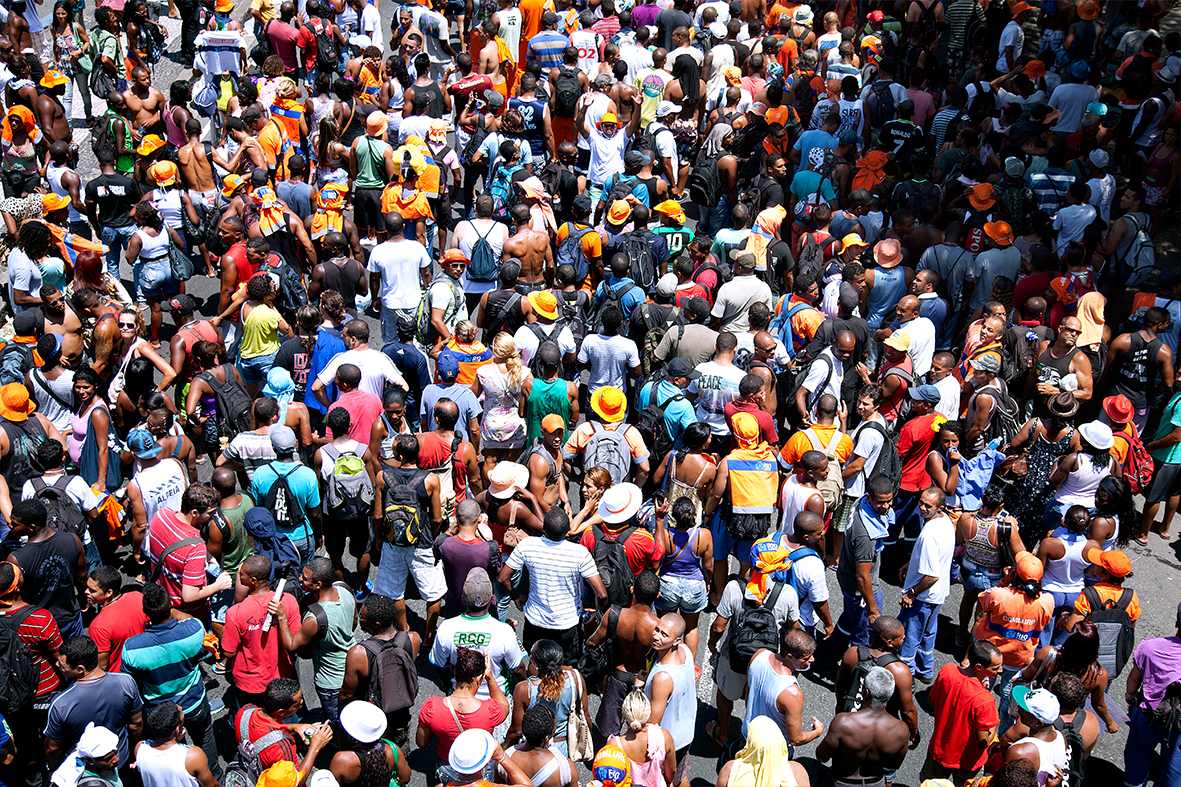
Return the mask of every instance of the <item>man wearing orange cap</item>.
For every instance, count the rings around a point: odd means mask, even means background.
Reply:
[[[1012,17],[1003,30],[999,41],[996,68],[1001,73],[1009,73],[1016,68],[1018,59],[1022,53],[1024,42],[1024,34],[1022,26],[1034,8],[1026,2],[1016,2],[1009,7]]]
[[[597,456],[603,456],[605,447],[610,450],[615,441],[610,441],[604,446],[604,438],[600,436],[603,431],[621,432],[625,441],[629,456],[612,457],[611,467],[606,467],[611,474],[614,483],[619,484],[634,478],[635,484],[642,487],[650,475],[649,449],[638,429],[624,421],[627,407],[626,396],[620,388],[610,385],[604,385],[595,390],[589,397],[590,407],[594,415],[593,420],[584,421],[570,435],[563,448],[567,471],[571,470],[571,463],[590,452]]]
[[[1071,612],[1064,625],[1065,632],[1072,632],[1077,623],[1087,618],[1091,612],[1101,608],[1106,609],[1114,607],[1124,610],[1133,626],[1141,615],[1141,607],[1137,594],[1133,589],[1124,586],[1127,579],[1133,575],[1130,558],[1121,550],[1102,550],[1097,547],[1087,547],[1082,554],[1083,559],[1091,565],[1087,568],[1088,580],[1097,580],[1077,596]],[[1107,668],[1110,675],[1118,675],[1124,664],[1110,661],[1101,654],[1099,663]]]
[[[985,303],[992,298],[993,281],[1002,275],[1015,282],[1021,267],[1021,252],[1013,243],[1014,239],[1011,226],[1006,221],[997,221],[984,223],[985,250],[978,254],[965,272],[963,300],[964,307],[970,314],[978,309],[982,309]]]
[[[589,103],[583,103],[575,119],[575,127],[589,142],[591,155],[587,173],[587,186],[592,202],[597,202],[601,196],[606,179],[610,174],[623,171],[623,157],[628,141],[636,132],[639,127],[641,112],[633,111],[630,120],[624,128],[614,112],[604,113],[597,124],[592,125],[587,118]],[[638,109],[641,99],[638,94],[634,99]]]
[[[350,148],[350,161],[355,177],[354,217],[360,236],[373,243],[374,231],[382,230],[381,209],[381,196],[386,184],[394,180],[395,170],[392,147],[381,138],[386,130],[386,120],[384,114],[375,112],[366,121],[366,134],[354,140]]]
[[[39,126],[50,143],[61,141],[72,144],[72,133],[69,123],[69,118],[61,101],[68,86],[72,90],[72,85],[68,77],[56,70],[49,70],[40,82],[44,92],[39,93],[34,106]],[[76,146],[73,159],[77,161]]]
[[[444,255],[441,265],[444,275],[433,280],[428,287],[424,296],[429,304],[430,312],[430,324],[433,328],[437,343],[445,343],[449,340],[456,325],[461,321],[468,319],[469,314],[460,279],[469,262],[468,258],[458,249],[451,249]]]

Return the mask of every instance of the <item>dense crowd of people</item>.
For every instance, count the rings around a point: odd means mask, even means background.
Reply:
[[[155,86],[168,33],[144,0],[99,2],[88,27],[83,3],[56,2],[47,31],[34,3],[8,0],[0,49],[4,245],[12,332],[0,359],[0,784],[67,787],[409,784],[414,767],[435,785],[687,787],[692,757],[716,757],[718,787],[808,787],[795,748],[807,744],[841,787],[892,784],[910,750],[929,785],[1031,787],[1081,785],[1098,737],[1125,729],[1124,785],[1181,785],[1181,606],[1175,636],[1137,637],[1143,609],[1174,599],[1130,583],[1152,537],[1168,539],[1181,495],[1181,380],[1173,367],[1181,325],[1181,275],[1155,246],[1178,193],[1181,35],[1161,32],[1168,2],[917,0],[646,0],[430,2],[383,10],[368,1],[176,0],[180,58],[194,78]],[[834,686],[837,715],[811,721],[802,675],[814,665]],[[77,133],[84,121],[100,174],[80,177]],[[935,654],[943,607],[956,626],[950,661]],[[219,746],[214,724],[224,711],[236,747]]]

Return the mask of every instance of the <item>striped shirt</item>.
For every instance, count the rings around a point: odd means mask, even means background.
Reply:
[[[178,548],[166,557],[158,580],[168,592],[174,606],[179,610],[200,617],[209,607],[208,599],[187,605],[183,601],[182,586],[202,588],[206,585],[207,548],[202,542]],[[149,525],[148,540],[145,547],[150,565],[154,568],[167,548],[177,541],[193,538],[200,539],[200,532],[180,520],[175,510],[165,507],[158,512]]]
[[[533,536],[522,540],[508,558],[506,565],[515,571],[528,566],[530,579],[529,596],[523,610],[526,619],[534,625],[548,630],[563,631],[579,624],[582,581],[600,575],[590,552],[586,547],[564,541],[556,542],[546,538]]]
[[[205,700],[205,690],[198,664],[203,660],[205,630],[200,621],[193,617],[177,621],[170,620],[160,625],[149,625],[143,634],[132,637],[124,643],[122,657],[122,671],[130,675],[135,679],[146,706],[150,708],[166,700],[174,700],[186,714],[195,712]]]
[[[1048,169],[1029,175],[1029,184],[1033,191],[1036,204],[1038,209],[1043,211],[1052,219],[1056,216],[1059,210],[1066,202],[1069,189],[1076,179],[1072,174],[1060,169]]]
[[[559,68],[563,65],[564,49],[571,44],[568,36],[555,30],[543,30],[532,37],[529,41],[526,59],[527,62],[539,61],[545,72],[554,67]]]
[[[60,688],[61,680],[48,659],[50,655],[62,647],[63,641],[57,624],[51,613],[44,609],[37,609],[22,620],[18,628],[18,637],[27,648],[31,664],[38,670],[39,678],[36,695],[41,698]],[[13,610],[3,610],[0,615],[5,616],[13,616]],[[22,613],[24,606],[15,611]]]
[[[984,13],[977,0],[961,0],[945,6],[944,22],[950,31],[948,46],[949,50],[954,51],[963,50],[965,44],[964,37],[971,17],[977,17],[980,22],[984,23]]]

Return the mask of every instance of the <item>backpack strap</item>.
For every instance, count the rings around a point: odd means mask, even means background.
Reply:
[[[325,611],[319,602],[312,602],[308,608],[308,612],[312,614],[318,626],[318,631],[316,637],[318,641],[326,636],[329,626],[329,622]]]
[[[775,582],[773,590],[764,599],[761,606],[765,608],[769,608],[773,613],[777,600],[785,585],[783,582]]]
[[[195,536],[189,538],[181,539],[174,542],[164,549],[149,578],[149,583],[155,583],[158,579],[163,570],[166,559],[172,554],[182,548],[204,543],[200,537]]]
[[[47,377],[46,379],[39,369],[33,368],[31,376],[32,380],[43,390],[57,403],[68,410],[73,410],[73,405],[65,400],[49,387]]]
[[[1114,608],[1126,613],[1133,595],[1128,588],[1123,588],[1120,597],[1116,600]]]
[[[1094,586],[1089,586],[1084,589],[1084,597],[1087,601],[1091,613],[1104,609],[1105,605]]]

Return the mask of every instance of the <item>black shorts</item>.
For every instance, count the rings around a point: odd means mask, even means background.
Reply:
[[[384,229],[384,224],[381,209],[382,188],[356,188],[354,198],[354,221],[359,231],[366,231],[370,228]]]
[[[342,554],[346,537],[349,542],[348,552],[353,558],[359,558],[369,549],[372,538],[372,531],[369,517],[360,519],[344,521],[325,521],[324,531],[327,551],[332,555]]]
[[[1178,494],[1181,489],[1181,464],[1171,464],[1154,459],[1154,469],[1152,481],[1144,494],[1147,503],[1158,503],[1165,502],[1167,498]]]

